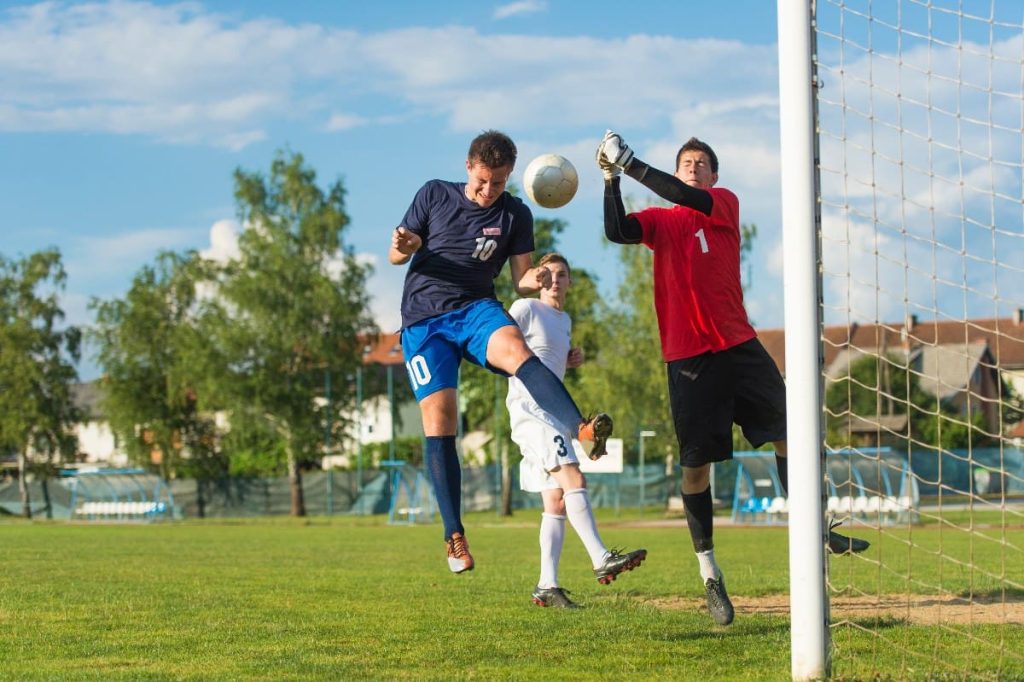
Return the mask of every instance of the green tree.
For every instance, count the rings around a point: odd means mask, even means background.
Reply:
[[[200,304],[199,329],[201,342],[193,368],[202,386],[197,391],[202,408],[227,410],[232,430],[262,425],[277,435],[284,453],[291,487],[291,514],[305,515],[300,465],[312,458],[322,440],[327,424],[341,430],[337,407],[351,403],[352,392],[348,382],[334,381],[330,403],[325,398],[326,376],[339,378],[353,375],[361,360],[360,333],[377,333],[370,315],[366,282],[370,267],[359,263],[342,237],[350,221],[345,211],[343,183],[339,179],[324,192],[316,184],[316,175],[299,154],[280,152],[272,162],[269,177],[239,169],[235,173],[235,194],[240,219],[245,228],[239,238],[240,257],[225,264],[207,263],[207,275],[217,292]]]
[[[44,492],[47,475],[58,461],[73,457],[78,443],[71,429],[81,416],[73,401],[72,386],[77,380],[75,365],[80,356],[81,331],[75,326],[60,327],[65,316],[57,297],[65,287],[66,277],[58,250],[52,249],[38,252],[19,260],[10,260],[0,255],[0,448],[17,453],[22,511],[27,518],[32,515],[26,476],[32,468],[43,478]]]
[[[124,299],[92,300],[91,305],[97,321],[89,334],[98,348],[97,358],[103,372],[101,383],[104,407],[113,430],[132,462],[147,467],[152,467],[155,452],[160,474],[166,478],[178,475],[206,478],[225,468],[215,449],[212,421],[197,410],[197,398],[190,376],[192,363],[191,352],[198,344],[193,314],[196,301],[196,257],[164,252],[158,256],[155,265],[144,266],[135,276]]]
[[[582,366],[583,396],[614,416],[616,437],[623,438],[626,454],[636,459],[639,431],[652,429],[657,435],[644,446],[654,452],[668,452],[675,440],[669,408],[664,363],[662,359],[657,320],[653,302],[653,253],[644,246],[618,246],[622,274],[616,297],[602,306],[599,317],[605,349],[629,349],[625,352],[606,352]]]

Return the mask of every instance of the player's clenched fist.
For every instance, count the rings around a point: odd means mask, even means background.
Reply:
[[[534,269],[535,282],[538,289],[549,289],[552,284],[552,278],[550,270],[546,267],[542,266]]]
[[[422,243],[421,238],[404,227],[400,226],[394,231],[392,245],[403,254],[410,255],[419,249]]]
[[[418,236],[403,226],[399,226],[392,232],[392,241],[389,256],[389,261],[393,264],[400,264],[406,262],[422,245],[422,239]]]

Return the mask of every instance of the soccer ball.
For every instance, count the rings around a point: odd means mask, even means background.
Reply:
[[[572,163],[560,155],[548,153],[537,157],[528,164],[523,176],[523,183],[526,193],[533,202],[544,208],[552,209],[564,206],[574,197],[578,187],[578,174]]]

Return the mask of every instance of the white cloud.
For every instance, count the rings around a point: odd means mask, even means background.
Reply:
[[[327,131],[342,131],[347,130],[367,124],[369,121],[367,118],[353,114],[339,112],[331,115],[326,125]]]
[[[713,93],[743,92],[741,99],[774,90],[774,49],[724,41],[631,36],[612,41],[588,38],[485,34],[468,27],[410,28],[363,34],[345,29],[265,19],[238,21],[195,4],[156,5],[131,2],[72,5],[46,3],[13,9],[0,16],[0,89],[6,94],[0,112],[0,131],[89,131],[147,135],[166,142],[218,145],[236,149],[265,138],[267,126],[286,117],[312,116],[326,121],[329,130],[344,130],[367,121],[349,112],[365,98],[391,100],[388,113],[393,120],[407,116],[446,117],[452,130],[474,131],[487,127],[542,127],[549,130],[591,124],[598,130],[612,114],[619,126],[648,127],[665,123],[665,112],[686,110]],[[514,3],[503,6],[505,12],[541,9],[542,3]],[[610,84],[629,84],[629,98]],[[493,80],[495,64],[501,64],[502,79]],[[731,96],[718,96],[719,105],[727,108]]]
[[[209,230],[209,239],[210,243],[208,247],[200,251],[200,256],[205,259],[224,264],[239,257],[238,236],[240,227],[236,220],[230,219],[223,219],[215,222]]]
[[[504,19],[510,17],[547,11],[547,2],[540,0],[521,0],[496,7],[493,16],[497,20]]]
[[[71,247],[67,263],[68,276],[74,275],[77,280],[92,277],[102,277],[111,272],[123,272],[127,263],[144,263],[152,261],[156,254],[164,250],[172,251],[188,247],[193,241],[195,234],[194,230],[186,229],[155,228],[138,230],[131,232],[99,237],[92,236],[79,238],[78,243]]]

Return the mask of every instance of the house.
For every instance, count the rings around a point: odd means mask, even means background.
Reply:
[[[84,415],[82,421],[75,425],[73,429],[79,443],[75,459],[77,463],[100,464],[117,467],[127,466],[129,462],[127,454],[119,445],[102,408],[102,389],[99,380],[72,385],[71,393],[75,405]]]
[[[999,379],[1011,386],[1018,395],[1024,395],[1024,311],[1018,309],[1011,318],[919,321],[915,315],[901,323],[857,324],[826,326],[823,331],[823,344],[825,375],[833,379],[847,374],[850,365],[862,356],[896,356],[918,377],[920,387],[960,413],[981,409],[989,432],[1008,434],[1013,425],[1001,425],[998,407],[1001,388]],[[757,336],[785,375],[785,330],[763,330]],[[873,417],[864,424],[851,424],[851,428],[878,428],[877,419]]]

